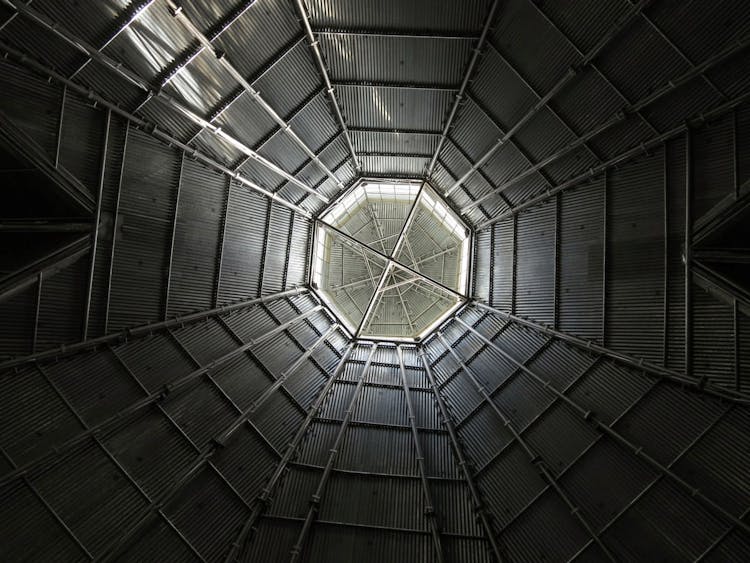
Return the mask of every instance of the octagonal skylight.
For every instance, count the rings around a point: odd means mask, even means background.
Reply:
[[[427,183],[362,180],[324,211],[316,223],[311,276],[312,286],[350,332],[357,338],[415,341],[425,337],[464,302],[468,291],[471,242],[469,229]]]

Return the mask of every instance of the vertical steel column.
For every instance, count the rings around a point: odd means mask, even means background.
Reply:
[[[518,231],[518,215],[514,214],[512,217],[512,257],[511,280],[511,314],[515,314],[517,301],[516,297],[517,289],[517,271],[518,259],[517,261],[518,245],[517,239]]]
[[[112,280],[114,268],[115,253],[117,236],[120,202],[126,162],[129,133],[131,127],[129,123],[125,129],[122,156],[113,216],[112,233],[112,242],[109,267],[107,287],[104,326],[104,334],[108,334],[109,330],[109,320]]]
[[[305,419],[288,445],[278,465],[255,500],[251,514],[232,543],[230,550],[225,559],[225,563],[231,563],[239,561],[238,557],[256,523],[268,505],[271,496],[274,492],[289,463],[293,460],[302,441],[314,419],[318,414],[325,399],[345,368],[353,348],[353,343],[349,343],[334,373],[327,381],[308,411]]]
[[[730,512],[700,492],[699,488],[692,485],[644,451],[643,447],[634,444],[610,426],[600,421],[593,412],[588,410],[550,384],[537,374],[475,329],[459,318],[454,319],[459,323],[507,360],[514,364],[544,390],[559,398],[574,411],[580,415],[583,420],[646,463],[669,478],[690,495],[696,498],[711,510],[722,517],[728,522],[742,529],[750,535],[750,524],[742,521]]]
[[[218,245],[218,263],[216,267],[216,281],[214,287],[214,306],[218,306],[220,291],[220,285],[223,268],[224,249],[228,219],[231,201],[232,183],[231,176],[227,181],[227,189],[226,200],[223,212],[221,237]]]
[[[486,390],[463,360],[454,350],[445,339],[442,334],[438,332],[438,338],[459,365],[471,382],[478,393],[512,435],[516,442],[526,455],[531,463],[560,498],[594,542],[595,542],[610,561],[618,561],[605,545],[582,512],[580,507],[576,505],[558,482],[556,477],[552,475],[543,458],[533,450],[526,440],[521,436],[508,416],[500,409]]]
[[[338,328],[334,325],[319,338],[312,346],[278,377],[276,381],[270,386],[246,409],[227,427],[207,444],[189,467],[178,475],[162,492],[141,514],[133,523],[103,549],[100,561],[110,561],[117,557],[121,549],[127,545],[150,520],[154,513],[166,506],[185,485],[192,481],[209,462],[212,457],[220,447],[225,447],[236,431],[243,426],[248,418],[296,371],[315,349],[319,346]],[[216,360],[193,373],[205,373],[214,367]],[[245,345],[229,354],[235,355],[244,351]]]
[[[96,208],[93,229],[93,241],[91,251],[91,256],[85,306],[84,311],[84,322],[82,334],[82,340],[87,340],[90,320],[90,312],[96,261],[96,256],[98,249],[98,244],[100,225],[103,193],[111,122],[111,110],[107,109],[104,140],[103,143],[99,177]]]
[[[299,558],[314,520],[319,510],[322,497],[331,474],[347,429],[364,383],[365,377],[369,371],[378,344],[374,342],[362,370],[333,444],[325,466],[317,487],[311,498],[310,505],[303,524],[290,555],[290,563],[295,563]]]
[[[171,279],[175,242],[177,227],[181,189],[183,179],[186,156],[182,152],[180,160],[180,168],[178,176],[178,181],[176,191],[176,197],[173,218],[168,263],[166,284],[164,298],[164,310],[163,319],[167,320],[169,309],[169,297],[171,286]]]
[[[0,487],[27,472],[39,466],[43,463],[52,461],[94,433],[99,432],[120,421],[125,417],[166,399],[196,379],[236,357],[244,353],[253,346],[272,337],[279,332],[288,328],[291,324],[307,317],[312,311],[308,311],[271,330],[225,354],[203,366],[165,385],[161,388],[147,396],[126,407],[87,430],[76,435],[44,454],[26,463],[16,470],[7,473],[0,478]],[[286,378],[304,361],[314,349],[336,329],[339,325],[333,325],[307,352],[281,375]],[[279,382],[280,376],[273,384],[275,391],[284,381]]]
[[[664,221],[663,234],[664,241],[663,248],[663,273],[664,277],[663,284],[663,346],[662,364],[667,368],[668,362],[668,344],[669,316],[669,301],[668,297],[669,291],[668,277],[669,273],[669,195],[668,158],[667,143],[664,143],[663,148],[663,223]]]
[[[435,396],[443,423],[448,431],[450,441],[460,469],[466,482],[482,527],[485,532],[492,553],[497,563],[502,563],[504,559],[501,554],[483,501],[469,468],[469,463],[459,442],[455,425],[452,417],[448,411],[432,372],[427,354],[424,347],[420,347],[419,351],[430,385]]]
[[[67,86],[64,85],[62,90],[61,105],[59,117],[54,161],[54,168],[60,168],[60,156],[62,141],[62,137],[64,122],[65,108],[67,96]]]
[[[601,344],[606,347],[606,338],[607,332],[606,328],[607,316],[607,270],[608,264],[607,257],[609,249],[608,224],[608,201],[609,181],[608,183],[609,172],[605,170],[603,176],[603,230],[602,253],[602,283],[601,292],[602,303],[601,326]]]
[[[687,127],[685,135],[685,204],[684,249],[683,253],[685,283],[684,290],[684,308],[685,348],[684,353],[685,373],[689,378],[692,374],[692,277],[691,272],[692,248],[692,208],[693,186],[692,145],[691,129]]]
[[[35,311],[31,352],[33,355],[36,351],[38,338],[38,331],[40,311],[43,283],[43,272],[39,271],[37,278],[37,288],[35,302]]]
[[[427,517],[435,551],[435,556],[438,563],[442,563],[444,559],[442,544],[439,527],[437,521],[432,497],[426,475],[424,454],[419,439],[419,435],[416,423],[416,417],[410,394],[410,389],[406,377],[406,372],[403,357],[403,352],[402,348],[399,344],[396,348],[402,385],[405,396],[410,427],[415,450],[417,463],[425,504],[425,513]]]
[[[560,303],[560,256],[561,234],[562,193],[558,193],[555,200],[555,222],[554,245],[554,272],[553,305],[553,328],[559,329]]]

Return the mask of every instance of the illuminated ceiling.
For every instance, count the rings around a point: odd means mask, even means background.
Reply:
[[[363,181],[357,184],[322,213],[317,225],[312,261],[314,287],[350,332],[358,338],[419,340],[428,334],[465,301],[469,279],[470,232],[458,217],[426,183],[410,182]]]

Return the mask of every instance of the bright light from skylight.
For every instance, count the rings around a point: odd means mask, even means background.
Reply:
[[[316,226],[312,260],[311,282],[321,298],[351,334],[357,338],[414,341],[424,338],[465,302],[468,291],[471,244],[469,230],[443,200],[424,182],[361,181],[323,212]]]

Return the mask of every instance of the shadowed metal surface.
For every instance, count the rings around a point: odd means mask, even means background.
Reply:
[[[747,249],[750,188],[750,5],[740,0],[688,3],[677,0],[415,0],[372,3],[353,0],[83,0],[76,2],[0,0],[0,178],[0,558],[4,561],[477,561],[750,561],[750,278]],[[385,198],[327,226],[324,213],[361,181],[428,186],[471,230],[464,284],[457,258],[460,238],[425,205]],[[411,339],[434,320],[443,301],[451,314],[416,342]],[[315,277],[314,249],[323,246],[327,260],[325,279]]]

